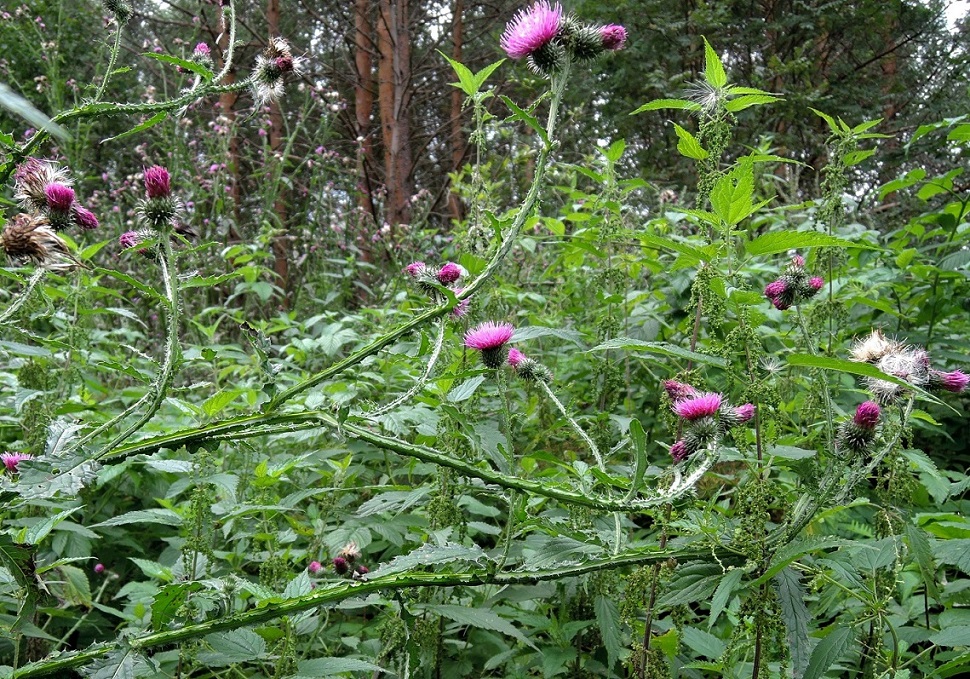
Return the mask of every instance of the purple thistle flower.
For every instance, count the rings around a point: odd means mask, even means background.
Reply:
[[[195,47],[193,53],[195,57],[211,57],[211,50],[209,46],[204,42],[199,42]]]
[[[556,36],[560,28],[562,17],[562,8],[560,4],[556,3],[552,5],[546,0],[541,0],[530,7],[519,11],[508,24],[501,38],[500,45],[510,58],[518,60],[530,56],[553,40]]]
[[[769,284],[765,287],[764,294],[768,299],[773,301],[785,293],[787,289],[787,284],[784,280],[778,279]]]
[[[749,402],[737,407],[733,411],[738,423],[743,423],[748,421],[755,415],[755,406]]]
[[[461,267],[454,263],[448,262],[438,271],[437,278],[441,284],[446,285],[453,283],[460,279],[462,275],[462,271]]]
[[[521,351],[516,348],[510,348],[508,358],[507,360],[509,365],[513,368],[517,368],[521,363],[527,359],[527,358]]]
[[[947,391],[955,393],[960,393],[964,391],[970,383],[970,376],[959,370],[950,372],[932,371],[933,381],[938,383],[941,388]]]
[[[684,460],[688,455],[687,445],[684,440],[679,440],[671,446],[669,451],[674,462],[674,463],[678,463]]]
[[[673,380],[667,380],[662,383],[670,399],[675,402],[697,396],[701,393],[690,385]]]
[[[344,557],[337,557],[333,558],[332,562],[335,572],[340,575],[344,575],[349,571],[350,567],[349,562]]]
[[[369,573],[369,568],[363,565],[357,565],[354,569],[355,575],[365,575]]]
[[[511,339],[514,333],[514,327],[509,323],[495,323],[487,320],[466,333],[464,337],[464,345],[469,348],[481,351],[499,349]]]
[[[136,231],[129,231],[122,234],[119,238],[119,245],[124,249],[129,249],[138,245],[141,241],[141,235]]]
[[[794,255],[791,260],[791,264],[796,267],[804,267],[805,263],[805,258],[800,255]]]
[[[866,401],[859,405],[853,418],[853,422],[859,427],[863,429],[870,430],[874,429],[878,423],[881,413],[880,407],[876,402],[870,401]]]
[[[614,24],[604,26],[599,30],[603,48],[607,50],[614,51],[623,50],[627,37],[627,31],[623,26]]]
[[[73,189],[61,183],[51,183],[44,188],[44,192],[46,199],[47,207],[53,212],[64,214],[69,212],[75,200],[75,193]]]
[[[97,563],[93,568],[94,573],[97,574],[101,574],[105,571],[105,567],[103,563]]]
[[[2,462],[7,471],[11,473],[17,473],[19,464],[21,461],[33,459],[32,455],[25,453],[14,452],[12,453],[8,453],[0,454],[0,462]]]
[[[416,278],[426,267],[425,263],[421,261],[416,261],[409,264],[405,267],[405,270],[411,277]]]
[[[457,318],[462,318],[467,314],[471,299],[467,298],[459,301],[458,305],[453,308],[451,312],[452,317]],[[453,291],[457,296],[463,292],[464,288],[459,288]]]
[[[168,198],[171,194],[170,179],[170,175],[167,169],[157,165],[144,170],[144,183],[148,199],[163,198]]]
[[[816,292],[822,288],[824,284],[824,278],[817,276],[810,278],[809,287]]]
[[[693,421],[716,414],[722,405],[723,398],[719,393],[707,392],[694,397],[675,402],[672,408],[675,413],[680,417],[689,421]]]
[[[98,228],[99,222],[93,212],[75,203],[72,208],[72,215],[75,223],[85,230],[92,230]]]
[[[320,572],[323,568],[322,564],[315,560],[311,561],[307,568],[308,572],[313,575],[315,575]]]

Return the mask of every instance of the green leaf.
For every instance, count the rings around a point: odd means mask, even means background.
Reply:
[[[717,587],[711,602],[710,613],[708,617],[708,629],[711,629],[719,616],[727,606],[736,590],[745,572],[740,569],[734,569],[725,573]]]
[[[716,661],[723,654],[726,647],[725,643],[713,635],[708,632],[691,627],[684,627],[681,631],[681,642],[689,648],[703,656]]]
[[[267,650],[265,640],[249,628],[240,628],[226,632],[222,632],[206,636],[204,640],[213,650],[198,653],[198,660],[204,664],[217,667],[255,660],[264,656]]]
[[[677,573],[677,577],[673,579],[666,592],[659,598],[657,605],[663,607],[671,607],[687,604],[706,599],[715,591],[722,577],[721,567],[716,564],[702,563],[695,562],[679,567]]]
[[[625,647],[623,640],[619,609],[611,599],[602,595],[597,595],[594,601],[594,610],[602,641],[607,652],[609,668],[614,667],[623,654]]]
[[[436,50],[452,67],[459,79],[459,83],[450,83],[451,85],[459,88],[469,97],[473,96],[478,90],[473,73],[465,66],[456,60],[455,61],[439,50]]]
[[[220,412],[240,395],[246,392],[244,389],[230,389],[220,391],[209,398],[202,404],[202,410],[207,417],[212,417]]]
[[[777,592],[783,620],[786,630],[786,636],[794,670],[794,676],[800,677],[809,664],[811,647],[808,635],[808,626],[811,616],[805,604],[805,594],[800,582],[800,574],[795,570],[789,567],[785,567],[774,577],[774,584]]]
[[[162,111],[157,113],[145,121],[135,127],[115,136],[103,139],[98,143],[103,144],[125,138],[139,133],[148,129],[165,120],[168,116],[168,112]]]
[[[609,162],[615,163],[619,161],[623,154],[626,148],[626,142],[622,139],[614,141],[606,150],[600,150]]]
[[[142,53],[143,56],[168,64],[177,66],[197,74],[206,80],[210,80],[214,77],[214,73],[207,68],[193,61],[183,59],[169,55],[154,53]]]
[[[700,105],[692,101],[679,99],[658,99],[647,103],[633,111],[628,115],[635,115],[643,112],[667,109],[697,111],[701,109]]]
[[[179,610],[184,604],[191,593],[202,589],[201,583],[195,582],[166,584],[154,597],[151,608],[152,612],[152,629],[157,632],[162,631],[167,628],[168,623],[177,618]]]
[[[539,648],[510,622],[502,618],[492,610],[473,608],[457,605],[436,604],[427,606],[426,608],[448,619],[463,625],[467,625],[501,633],[511,637],[537,650]]]
[[[641,424],[637,418],[631,420],[629,427],[630,437],[633,443],[636,456],[636,465],[629,492],[624,501],[629,501],[633,499],[639,491],[643,484],[644,475],[648,464],[646,452],[646,434]]]
[[[737,112],[752,106],[770,103],[783,99],[777,96],[765,94],[748,94],[728,100],[725,104],[725,109],[731,112]]]
[[[507,119],[511,121],[516,120],[520,120],[524,122],[538,134],[547,147],[550,143],[547,132],[539,122],[537,118],[521,108],[508,97],[500,94],[500,98],[514,114]]]
[[[834,119],[830,116],[816,109],[809,107],[809,111],[810,110],[825,121],[829,127],[832,133],[839,133],[839,128]]]
[[[126,647],[111,652],[104,658],[99,659],[90,665],[80,670],[81,674],[89,679],[132,679],[153,675],[157,670],[153,662],[131,649]]]
[[[19,543],[29,545],[37,545],[59,524],[76,511],[83,507],[79,506],[58,513],[21,530],[18,540]]]
[[[672,123],[679,140],[677,148],[680,153],[686,157],[698,160],[703,160],[707,158],[709,154],[691,133],[676,123]]]
[[[638,237],[642,245],[651,247],[667,249],[690,258],[691,263],[696,263],[701,261],[705,261],[711,258],[711,254],[706,247],[700,247],[667,237],[650,234],[642,234]]]
[[[439,545],[425,544],[405,555],[401,555],[371,572],[370,577],[383,576],[406,572],[415,568],[446,564],[457,561],[481,565],[483,561],[490,562],[489,558],[481,548],[476,545],[470,547],[454,543],[447,543]]]
[[[939,646],[945,646],[949,647],[960,646],[970,646],[970,625],[959,625],[948,627],[938,632],[930,637],[930,641]]]
[[[587,351],[592,352],[619,349],[630,351],[638,351],[676,357],[688,361],[721,367],[725,366],[727,362],[723,358],[690,351],[666,342],[647,342],[623,337],[613,338]]]
[[[752,201],[754,180],[753,171],[753,163],[746,159],[741,159],[736,167],[717,180],[711,192],[710,199],[713,210],[723,222],[731,226],[738,224],[751,214],[755,208]]]
[[[911,552],[917,564],[928,594],[936,600],[939,596],[936,581],[936,565],[934,561],[931,544],[925,530],[907,520],[904,527],[904,532]]]
[[[854,638],[854,634],[850,627],[838,627],[826,636],[815,648],[811,656],[802,679],[821,679],[828,669],[844,655]]]
[[[475,92],[479,91],[491,74],[500,66],[504,63],[505,59],[501,59],[484,67],[474,75],[475,87]]]
[[[703,37],[705,48],[705,80],[713,87],[720,88],[726,86],[728,81],[725,70],[719,57],[706,38],[707,37]]]
[[[143,523],[158,524],[172,526],[178,526],[182,525],[183,521],[182,517],[172,510],[163,508],[151,508],[151,509],[131,511],[90,526],[92,528],[126,525],[134,523]]]
[[[472,396],[478,388],[486,379],[485,375],[478,375],[461,383],[456,386],[449,391],[446,398],[449,402],[456,403],[466,400]]]
[[[744,248],[749,255],[760,256],[785,252],[791,249],[800,249],[810,247],[837,247],[876,250],[882,249],[877,246],[852,241],[813,231],[774,231],[762,235],[747,243]]]
[[[34,128],[41,129],[64,141],[70,138],[66,130],[57,124],[36,108],[26,99],[8,87],[4,83],[0,83],[0,108],[6,109],[15,115],[21,118]]]
[[[330,677],[344,674],[350,672],[365,672],[391,676],[395,676],[393,672],[370,662],[354,658],[337,657],[317,658],[300,661],[297,666],[298,677]]]
[[[961,124],[951,130],[947,136],[947,140],[954,141],[965,142],[970,141],[970,124]]]

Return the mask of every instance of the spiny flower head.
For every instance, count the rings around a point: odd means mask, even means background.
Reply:
[[[282,95],[285,75],[291,73],[299,74],[302,69],[302,58],[293,55],[289,43],[281,37],[275,37],[270,40],[268,47],[257,57],[253,79],[254,83],[254,97],[260,105],[272,100],[277,100]]]
[[[622,25],[610,24],[599,29],[603,49],[611,51],[616,51],[621,50],[625,47],[625,43],[627,39],[627,31]]]
[[[310,574],[315,575],[320,572],[323,568],[322,564],[319,561],[313,560],[308,565],[307,569]]]
[[[48,209],[48,198],[46,192],[47,187],[53,184],[58,184],[69,187],[73,184],[67,169],[49,161],[43,161],[33,157],[29,157],[18,166],[14,174],[15,184],[14,198],[27,210],[42,211]]]
[[[755,406],[750,403],[746,403],[735,408],[733,412],[737,419],[738,423],[743,423],[749,421],[754,416],[755,410]]]
[[[874,429],[878,423],[880,418],[881,412],[880,406],[876,403],[872,401],[867,401],[859,405],[853,418],[853,422],[859,427],[867,429]]]
[[[453,318],[462,318],[467,314],[470,304],[470,298],[466,298],[459,301],[459,303],[452,309],[451,314]],[[464,289],[462,288],[458,288],[454,290],[455,295],[460,295]]]
[[[498,323],[486,321],[467,332],[464,337],[464,346],[481,352],[482,362],[489,368],[498,369],[506,362],[508,354],[507,342],[511,339],[514,333],[514,327],[508,323]]]
[[[162,198],[167,198],[171,195],[170,174],[166,168],[156,165],[144,170],[144,183],[146,194],[149,199]]]
[[[443,285],[448,285],[457,281],[462,277],[463,272],[460,266],[452,262],[448,262],[438,271],[437,276],[439,282]]]
[[[948,372],[932,370],[930,384],[936,388],[955,393],[962,393],[970,383],[970,376],[959,370]]]
[[[868,450],[875,438],[876,429],[881,415],[879,404],[872,401],[866,401],[858,406],[852,418],[843,422],[839,427],[836,439],[836,454],[844,458],[847,453],[863,454]]]
[[[809,299],[817,294],[824,284],[824,280],[817,276],[810,276],[805,267],[805,258],[796,254],[791,259],[780,277],[766,286],[764,292],[766,297],[778,310],[784,310]]]
[[[426,268],[426,264],[422,261],[416,261],[409,264],[405,267],[405,271],[413,278],[417,278],[421,272],[423,272]]]
[[[70,212],[75,200],[75,191],[67,185],[56,182],[47,185],[44,190],[46,201],[46,206],[51,212],[67,214]]]
[[[193,53],[194,57],[211,57],[211,50],[209,46],[204,42],[199,42],[195,47]]]
[[[667,380],[662,383],[664,388],[671,400],[675,402],[700,395],[699,391],[690,385],[673,380]]]
[[[527,8],[520,10],[508,24],[500,40],[500,46],[511,58],[516,60],[531,56],[551,43],[559,31],[562,19],[562,8],[559,3],[551,4],[547,0],[542,0]]]
[[[352,563],[362,555],[359,546],[355,541],[351,541],[343,546],[338,553],[338,558],[346,559],[348,562]]]
[[[9,220],[0,236],[0,244],[7,255],[15,259],[28,259],[37,265],[56,272],[65,272],[77,267],[79,263],[53,228],[46,216],[34,214],[20,213]]]
[[[716,414],[722,406],[723,398],[720,394],[712,392],[709,392],[675,402],[672,407],[673,411],[680,417],[689,421],[693,421]]]
[[[0,461],[4,466],[7,472],[12,474],[17,473],[19,463],[25,460],[33,459],[32,455],[26,453],[12,452],[0,454]]]
[[[521,363],[527,359],[526,355],[522,353],[519,349],[512,347],[514,348],[510,348],[507,360],[508,364],[513,368],[517,368]]]
[[[93,212],[75,203],[72,207],[72,215],[73,221],[85,230],[92,230],[98,228],[99,222]]]
[[[332,563],[334,569],[337,574],[342,575],[346,574],[350,569],[350,565],[346,559],[338,556],[338,557],[333,558]]]
[[[813,276],[809,281],[809,285],[813,290],[817,291],[821,289],[824,285],[824,278],[817,276]]]

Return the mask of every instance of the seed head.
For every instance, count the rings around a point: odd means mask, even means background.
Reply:
[[[46,217],[42,215],[20,213],[12,218],[6,225],[0,237],[0,244],[7,255],[15,259],[29,259],[36,265],[58,272],[65,272],[78,267],[79,263],[71,253],[66,244],[57,234]]]

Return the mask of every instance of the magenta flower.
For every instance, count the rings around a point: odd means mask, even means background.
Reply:
[[[82,228],[86,230],[92,230],[98,228],[99,222],[93,212],[75,203],[72,208],[72,215],[75,222]]]
[[[693,421],[716,414],[722,405],[723,398],[719,393],[707,392],[693,397],[675,402],[672,408],[675,413],[680,417],[689,421]]]
[[[452,317],[457,318],[462,318],[467,314],[470,304],[470,297],[459,301],[458,305],[453,308],[451,312]],[[463,292],[464,288],[459,288],[453,291],[457,296]]]
[[[105,571],[105,567],[103,563],[97,563],[93,568],[94,573],[97,574],[101,574]]]
[[[810,278],[809,285],[811,289],[817,292],[823,287],[824,283],[824,278],[817,276]]]
[[[211,53],[210,47],[204,42],[199,42],[195,47],[193,53],[195,57],[210,57]]]
[[[17,473],[19,464],[21,461],[33,459],[32,455],[25,453],[12,452],[14,453],[8,453],[0,454],[0,462],[2,462],[7,471],[11,473]]]
[[[673,380],[666,380],[663,384],[664,388],[671,400],[675,402],[697,396],[701,393],[690,385]]]
[[[749,421],[754,415],[755,411],[755,407],[752,403],[747,403],[737,407],[733,411],[738,423],[743,423]]]
[[[764,292],[765,296],[770,300],[773,300],[779,297],[785,293],[787,289],[787,285],[785,281],[780,279],[774,281],[766,286]]]
[[[960,393],[964,391],[970,383],[970,376],[959,370],[949,372],[933,371],[933,381],[938,383],[941,388],[947,391],[955,393]]]
[[[527,358],[521,351],[516,348],[510,348],[508,358],[507,360],[509,365],[514,368],[518,368],[519,365]]]
[[[551,4],[546,0],[541,0],[530,7],[519,11],[506,27],[500,42],[501,47],[511,58],[516,60],[528,57],[548,44],[555,38],[560,28],[562,17],[562,8],[559,3]]]
[[[307,568],[309,573],[315,575],[320,572],[324,568],[320,562],[313,560],[315,561],[311,561]]]
[[[170,179],[170,175],[167,169],[157,165],[144,170],[144,183],[148,199],[163,198],[168,198],[171,194]]]
[[[469,348],[482,351],[500,348],[510,340],[514,333],[514,327],[509,323],[495,323],[487,320],[467,332],[464,337],[464,345]]]
[[[799,255],[794,255],[791,261],[792,265],[796,267],[805,267],[805,258]]]
[[[678,463],[684,460],[688,456],[688,452],[686,444],[684,440],[679,440],[671,446],[669,451],[674,462]]]
[[[607,50],[614,51],[623,50],[627,37],[627,31],[622,25],[611,24],[600,28],[600,34],[603,48]]]
[[[453,283],[460,279],[462,275],[462,271],[461,267],[454,263],[448,262],[438,271],[437,278],[441,284],[446,285]]]
[[[853,418],[853,422],[859,427],[863,429],[872,430],[878,424],[881,412],[880,407],[876,402],[871,401],[867,401],[859,405]]]
[[[73,189],[61,183],[50,183],[44,189],[46,199],[47,207],[52,211],[60,213],[68,213],[75,201],[75,193]]]
[[[426,267],[425,263],[421,261],[416,261],[409,264],[405,267],[405,271],[412,277],[416,278]]]
[[[135,231],[129,231],[122,234],[119,238],[119,245],[124,249],[129,249],[138,245],[141,241],[141,235]]]
[[[346,558],[338,557],[333,558],[332,563],[334,569],[337,574],[342,575],[346,574],[350,570],[350,565]]]

